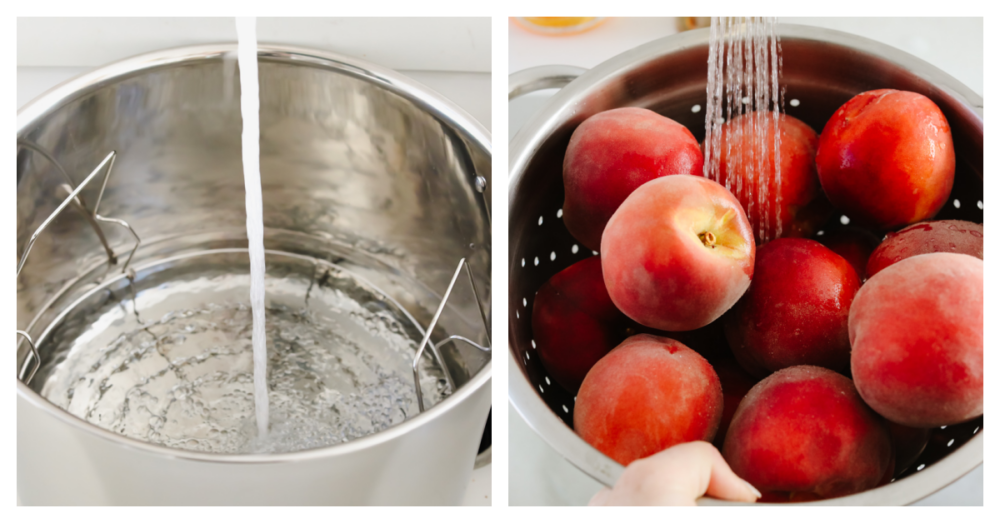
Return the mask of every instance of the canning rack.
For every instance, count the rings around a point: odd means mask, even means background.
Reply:
[[[35,152],[53,164],[66,179],[66,183],[59,186],[62,191],[68,193],[66,197],[32,234],[19,260],[17,268],[17,276],[19,276],[37,239],[62,211],[71,204],[80,210],[96,233],[108,258],[109,266],[117,265],[118,257],[108,243],[99,222],[112,223],[126,228],[135,239],[135,244],[122,266],[122,273],[126,275],[134,295],[134,284],[135,274],[129,267],[133,257],[141,243],[141,239],[134,229],[125,220],[99,215],[98,211],[117,155],[115,150],[110,152],[79,185],[73,188],[73,180],[59,162],[43,148],[26,140],[18,139],[17,145]],[[18,379],[28,385],[41,365],[41,359],[34,341],[26,331],[16,330],[17,334],[27,341],[31,356],[31,367],[25,365],[18,369]],[[103,169],[104,174],[98,195],[93,210],[89,210],[81,192]]]
[[[487,340],[487,345],[483,346],[465,337],[457,335],[451,335],[434,345],[435,350],[446,342],[463,342],[483,352],[491,352],[491,344],[488,319],[483,308],[470,266],[465,258],[461,258],[459,263],[439,306],[434,315],[426,331],[412,363],[412,368],[415,387],[420,413],[425,410],[418,372],[418,364],[425,348],[430,342],[430,338],[454,288],[455,284],[464,268],[468,278],[484,326],[484,330]]]
[[[413,377],[419,412],[425,412],[425,407],[419,377],[419,362],[427,346],[431,346],[436,358],[440,359],[439,347],[447,343],[462,342],[484,352],[491,352],[489,324],[468,260],[463,257],[459,261],[453,276],[428,327],[423,329],[424,335],[412,362]],[[111,151],[80,184],[74,187],[72,179],[59,162],[43,148],[29,141],[18,139],[17,144],[38,154],[53,164],[67,181],[58,187],[67,194],[63,200],[32,234],[18,262],[17,272],[19,276],[37,239],[64,209],[72,205],[82,213],[96,233],[108,258],[109,266],[117,265],[119,257],[110,246],[99,222],[112,223],[127,229],[135,239],[135,243],[122,266],[121,273],[126,276],[133,299],[133,308],[137,318],[135,282],[136,272],[129,266],[141,243],[141,238],[125,220],[97,214],[117,155],[115,151]],[[482,321],[487,342],[485,346],[463,336],[451,335],[435,343],[431,340],[431,336],[464,268]],[[31,362],[27,362],[18,369],[18,379],[28,386],[41,365],[41,359],[34,341],[28,332],[19,329],[15,332],[26,341],[30,350]],[[81,192],[103,171],[104,175],[93,210],[89,209]],[[485,190],[485,177],[476,176],[476,190],[481,193]],[[442,363],[442,369],[448,378],[449,385],[454,383],[446,366]]]

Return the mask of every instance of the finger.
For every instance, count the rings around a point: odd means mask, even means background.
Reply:
[[[711,472],[708,486],[704,494],[717,499],[752,503],[761,497],[761,493],[748,482],[736,475],[715,447],[711,447],[714,452],[711,453]]]
[[[613,489],[603,502],[610,505],[673,505],[695,505],[695,500],[704,494],[710,483],[712,453],[718,454],[716,450],[705,442],[696,442],[677,445],[646,458],[632,462],[625,470]]]
[[[608,505],[608,499],[611,494],[611,490],[607,488],[603,488],[592,497],[587,506],[603,506]]]
[[[697,498],[707,495],[719,499],[744,502],[754,502],[761,496],[751,485],[736,476],[715,447],[703,440],[677,445],[644,459],[633,462],[625,471],[608,498],[603,501],[607,504],[679,505],[694,505]]]

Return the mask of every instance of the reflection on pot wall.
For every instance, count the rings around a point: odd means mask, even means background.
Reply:
[[[468,258],[486,311],[489,316],[491,152],[486,131],[404,78],[354,60],[306,50],[272,47],[261,50],[261,158],[266,248],[321,259],[350,270],[394,299],[421,325],[429,324],[460,258]],[[457,503],[466,488],[490,406],[490,355],[466,344],[443,344],[440,352],[459,390],[427,412],[375,435],[303,455],[236,465],[219,460],[176,459],[142,444],[132,448],[73,419],[51,416],[51,405],[19,384],[19,482],[22,501],[142,503],[393,503],[416,504]],[[233,46],[207,46],[164,52],[95,74],[63,99],[39,113],[40,104],[26,110],[18,136],[50,151],[78,184],[112,149],[118,155],[100,206],[101,215],[127,220],[143,239],[132,265],[140,268],[169,256],[246,246],[244,192],[240,148],[239,88]],[[91,228],[74,207],[68,207],[39,238],[18,281],[18,328],[28,328],[35,336],[99,280],[117,275]],[[52,164],[27,148],[18,148],[18,253],[22,253],[29,237],[61,201],[55,187],[66,180]],[[441,318],[435,338],[457,334],[487,345],[479,309],[467,283],[458,283]],[[43,464],[54,455],[76,464],[65,481],[97,473],[102,498],[85,500],[55,488]],[[122,227],[103,227],[116,254],[129,251],[133,240]],[[85,202],[97,201],[99,181],[82,192]],[[43,363],[57,363],[43,341],[40,345]],[[277,487],[261,479],[298,478]],[[17,356],[23,364],[29,351],[22,342]]]

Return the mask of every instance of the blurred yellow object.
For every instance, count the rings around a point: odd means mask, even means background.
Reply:
[[[678,31],[684,31],[693,29],[710,27],[711,17],[676,17],[676,23]]]
[[[514,17],[514,20],[523,27],[533,32],[548,35],[564,35],[577,34],[593,28],[605,21],[606,17]]]

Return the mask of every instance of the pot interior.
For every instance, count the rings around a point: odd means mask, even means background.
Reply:
[[[137,272],[131,282],[121,269],[135,241],[123,226],[100,225],[118,259],[113,265],[80,209],[68,206],[39,237],[18,279],[18,327],[34,336],[42,364],[30,387],[54,404],[69,409],[67,395],[122,396],[116,407],[88,420],[108,429],[132,407],[150,410],[142,419],[155,426],[165,409],[241,410],[247,401],[245,363],[249,330],[226,321],[243,321],[249,288],[241,146],[240,86],[234,45],[163,51],[123,62],[83,77],[70,94],[44,96],[30,105],[46,109],[18,129],[18,254],[23,253],[29,238],[64,198],[65,175],[36,149],[42,149],[62,165],[75,187],[113,150],[117,154],[98,213],[126,221],[143,240],[129,267]],[[318,409],[341,409],[369,385],[396,383],[399,394],[379,399],[380,421],[361,422],[366,429],[347,433],[343,441],[374,432],[418,415],[408,365],[461,259],[467,259],[481,300],[477,301],[467,278],[458,279],[420,366],[429,407],[469,382],[490,361],[490,353],[464,343],[443,341],[456,334],[483,346],[490,345],[479,307],[489,318],[491,241],[487,201],[479,177],[489,188],[491,152],[476,124],[456,118],[446,104],[404,78],[349,59],[292,48],[262,47],[259,53],[261,165],[268,284],[270,381],[286,379],[291,391],[308,390],[309,404]],[[234,361],[211,363],[180,382],[218,379],[239,389],[223,398],[191,395],[179,381],[139,390],[136,385],[176,374],[182,363],[224,357]],[[90,206],[100,194],[100,177],[80,193]],[[19,370],[32,365],[27,344],[18,340]],[[284,361],[275,351],[315,355],[316,360]],[[165,351],[167,345],[183,338],[191,353]],[[102,376],[89,376],[84,369],[115,361]],[[312,365],[313,372],[298,376],[295,370]],[[126,434],[143,439],[140,429]],[[300,330],[312,320],[313,332]],[[326,439],[313,447],[340,442]]]

